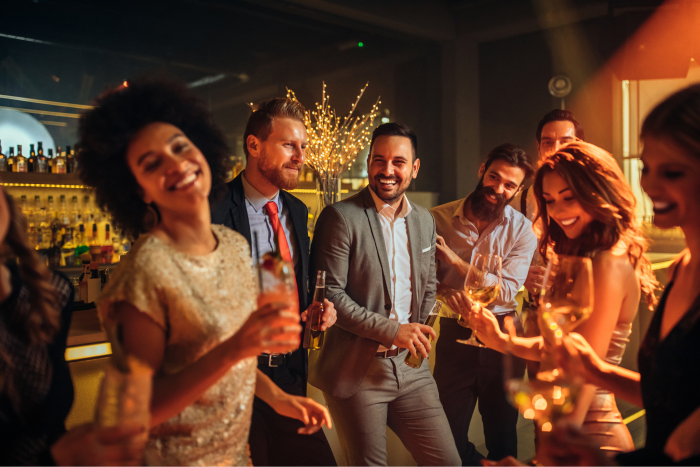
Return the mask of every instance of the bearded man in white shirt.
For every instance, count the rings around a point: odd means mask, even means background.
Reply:
[[[431,211],[435,219],[437,234],[437,264],[438,296],[455,309],[469,310],[470,305],[463,290],[464,281],[474,254],[497,255],[502,258],[502,279],[500,295],[487,308],[495,315],[502,327],[506,316],[514,316],[517,304],[515,297],[526,278],[537,241],[531,221],[508,205],[533,172],[530,158],[523,150],[511,144],[505,144],[493,149],[479,169],[479,182],[475,191],[463,199],[435,207]],[[469,426],[477,400],[482,417],[489,460],[499,460],[507,456],[517,457],[517,436],[516,427],[518,412],[506,399],[503,382],[503,355],[494,350],[456,343],[457,339],[468,339],[472,331],[458,324],[456,310],[447,310],[448,317],[440,318],[440,338],[436,345],[436,363],[434,373],[440,395],[463,465],[479,465],[483,457],[468,439]],[[519,360],[514,371],[524,371],[525,363]]]
[[[311,250],[311,278],[320,270],[326,270],[326,298],[335,304],[337,323],[326,332],[323,348],[310,353],[309,382],[322,390],[333,418],[348,465],[387,465],[386,430],[387,425],[397,434],[419,465],[461,465],[460,461],[427,359],[431,344],[424,334],[435,336],[433,329],[423,324],[435,302],[435,223],[429,211],[408,201],[404,193],[416,175],[421,164],[416,154],[417,140],[415,133],[403,124],[390,123],[379,126],[373,133],[368,161],[369,186],[356,195],[326,207],[318,218]],[[404,361],[408,352],[426,357],[419,368],[411,368]]]

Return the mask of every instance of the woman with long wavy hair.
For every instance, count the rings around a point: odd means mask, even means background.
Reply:
[[[537,203],[542,232],[539,247],[542,257],[551,259],[552,254],[587,257],[592,259],[594,284],[594,307],[590,317],[576,329],[589,341],[596,354],[611,364],[618,365],[621,361],[642,293],[651,307],[657,302],[653,292],[657,284],[645,255],[647,244],[635,214],[636,200],[615,160],[604,150],[585,142],[574,142],[561,149],[538,169],[533,187]],[[614,394],[587,384],[582,390],[570,420],[595,437],[600,447],[609,452],[629,451],[634,448],[631,437],[616,406]],[[532,360],[540,360],[544,344],[543,337],[529,338],[510,337],[501,332],[486,312],[477,317],[472,317],[480,338],[488,346],[504,352],[507,341],[511,341],[509,349],[518,356]]]

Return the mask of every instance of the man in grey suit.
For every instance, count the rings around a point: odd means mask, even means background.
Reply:
[[[322,390],[335,423],[348,465],[386,465],[386,425],[397,434],[419,465],[462,465],[427,360],[417,370],[403,363],[408,351],[427,357],[431,346],[424,333],[436,337],[433,329],[423,324],[435,302],[436,288],[435,252],[435,223],[429,211],[408,201],[404,193],[419,171],[420,162],[416,155],[416,135],[403,124],[389,123],[379,126],[373,133],[368,160],[369,186],[354,196],[325,208],[318,220],[311,249],[311,278],[320,270],[326,270],[326,297],[335,304],[337,324],[327,331],[323,348],[310,354],[309,383]]]

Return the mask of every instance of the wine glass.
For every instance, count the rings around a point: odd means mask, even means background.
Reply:
[[[590,259],[582,257],[560,255],[551,259],[547,267],[540,297],[540,304],[538,317],[540,330],[544,340],[545,351],[537,378],[544,381],[552,381],[562,377],[561,369],[557,368],[551,352],[547,351],[556,342],[575,328],[582,322],[589,318],[593,308],[593,284],[592,263]]]
[[[564,374],[561,369],[556,367],[553,357],[546,349],[550,348],[552,342],[561,338],[590,316],[593,305],[593,286],[591,261],[587,258],[564,256],[558,256],[549,262],[539,300],[540,305],[538,319],[541,332],[545,341],[545,349],[540,369],[536,375],[529,375],[526,379],[522,371],[516,371],[518,366],[509,348],[512,341],[508,340],[504,362],[504,375],[506,391],[509,395],[511,403],[519,409],[525,419],[534,419],[542,432],[551,431],[553,423],[559,418],[572,412],[583,382],[576,375]]]
[[[464,289],[467,294],[470,301],[476,305],[477,309],[476,313],[481,312],[481,309],[493,302],[499,295],[501,287],[502,275],[502,261],[501,257],[497,255],[475,254],[473,258],[466,276],[464,285]],[[468,340],[456,340],[460,343],[480,347],[487,347],[476,338],[476,330],[472,329],[472,333]],[[469,328],[468,323],[460,316],[457,323],[464,327]]]

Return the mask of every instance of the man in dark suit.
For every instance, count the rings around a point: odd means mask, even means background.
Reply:
[[[426,334],[436,336],[432,328],[423,324],[435,302],[436,286],[435,253],[436,242],[435,223],[428,210],[409,202],[404,193],[418,172],[420,162],[416,155],[416,135],[407,126],[389,122],[378,127],[373,133],[368,161],[369,186],[356,195],[326,207],[317,221],[311,255],[312,271],[326,270],[326,294],[338,310],[338,323],[328,331],[322,349],[311,352],[310,383],[322,390],[335,424],[348,465],[386,465],[386,426],[390,427],[399,437],[419,465],[462,465],[427,360],[430,344]],[[408,348],[415,357],[419,353],[426,358],[418,369],[404,363]]]
[[[305,310],[311,302],[307,284],[309,261],[309,238],[307,230],[308,209],[301,201],[286,191],[296,187],[305,158],[307,138],[304,122],[304,108],[296,100],[279,98],[261,102],[255,107],[247,124],[244,137],[247,168],[227,185],[227,191],[212,210],[212,223],[223,224],[239,232],[252,244],[252,232],[257,232],[260,255],[274,249],[276,236],[283,258],[294,263],[300,310]],[[254,465],[337,465],[322,429],[310,435],[304,434],[303,423],[278,414],[262,400],[255,398],[250,437],[251,458]],[[301,347],[286,355],[259,355],[257,367],[287,393],[295,395],[306,395],[308,364],[307,351]],[[335,321],[335,308],[325,299],[324,328],[330,327]],[[302,320],[307,316],[303,311]]]

